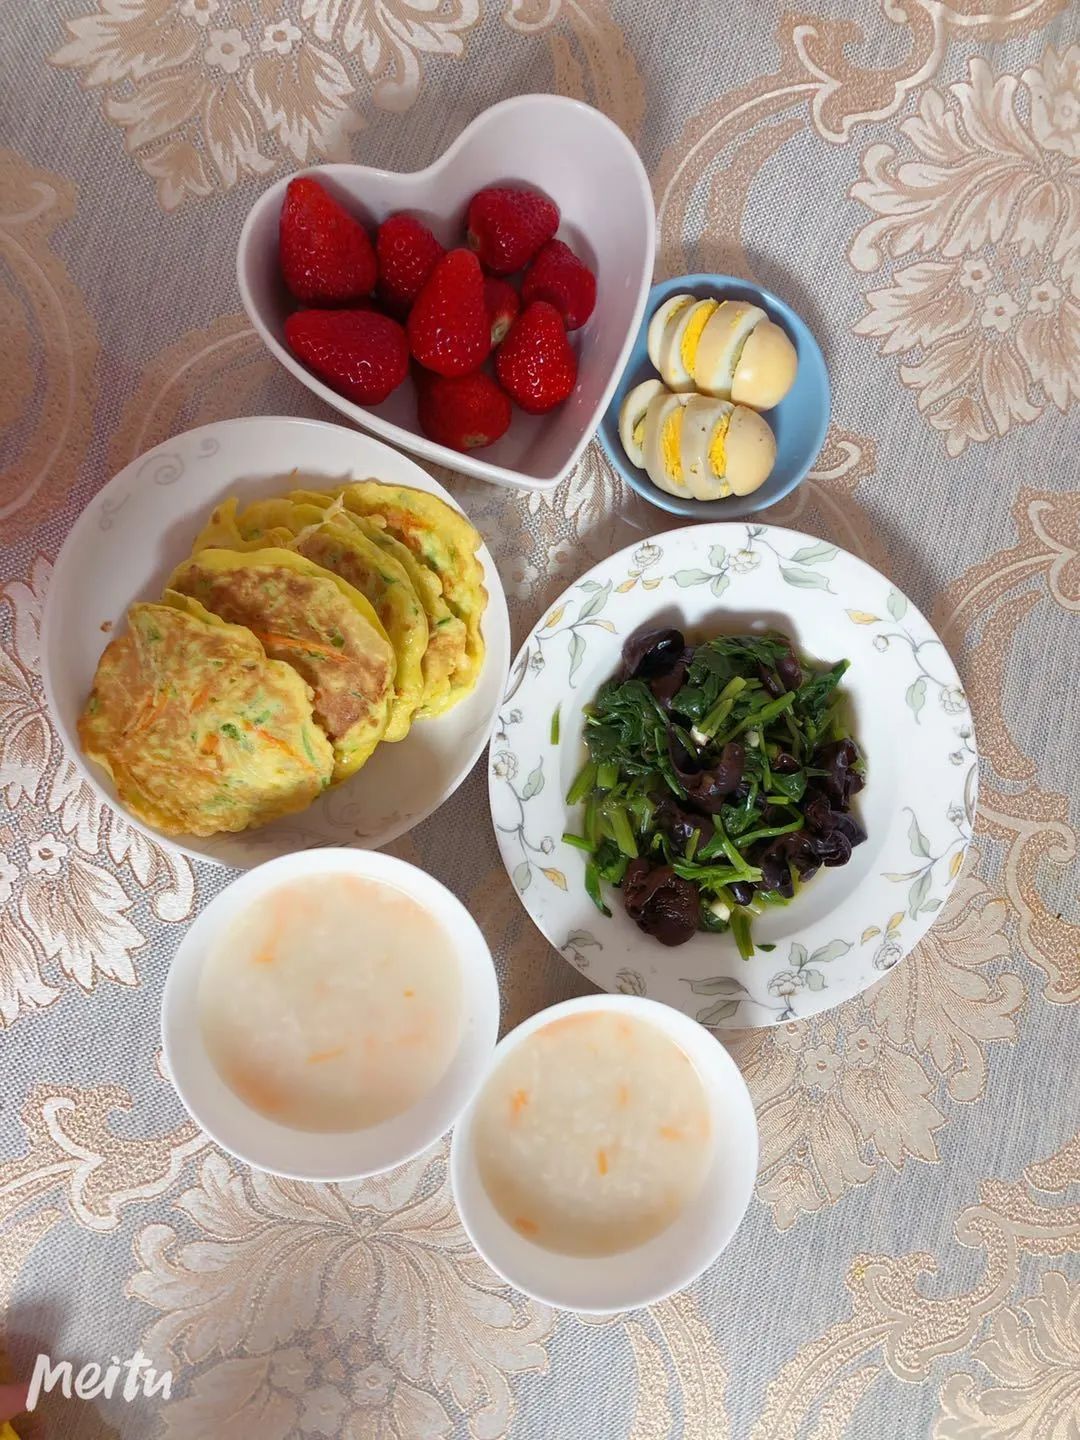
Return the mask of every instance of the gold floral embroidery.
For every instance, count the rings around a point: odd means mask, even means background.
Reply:
[[[651,1312],[665,1343],[681,1392],[685,1440],[725,1440],[730,1433],[724,1400],[728,1377],[710,1330],[690,1298],[684,1295],[674,1295],[670,1299],[652,1307]]]
[[[934,1427],[933,1440],[964,1440],[977,1435],[982,1440],[1022,1440],[1028,1436],[1065,1440],[1080,1427],[1080,1285],[1072,1285],[1061,1272],[1051,1271],[1043,1275],[1039,1292],[1021,1301],[1016,1308],[1006,1307],[993,1317],[987,1337],[976,1349],[973,1355],[997,1383],[979,1390],[975,1378],[969,1373],[951,1374],[941,1390],[941,1412]]]
[[[163,1417],[169,1435],[222,1434],[225,1426],[270,1425],[262,1434],[318,1433],[341,1440],[403,1440],[448,1434],[458,1419],[467,1416],[476,1434],[503,1434],[515,1409],[511,1381],[523,1372],[545,1370],[553,1317],[548,1310],[508,1291],[473,1251],[457,1220],[448,1186],[445,1148],[440,1148],[368,1191],[365,1186],[309,1186],[235,1168],[217,1152],[203,1159],[197,1184],[176,1201],[192,1239],[170,1225],[148,1224],[135,1239],[140,1268],[129,1281],[129,1293],[160,1312],[141,1342],[148,1352],[190,1366],[188,1394],[165,1407]]]
[[[1035,782],[1036,766],[1014,742],[1003,709],[1005,689],[1001,679],[1014,648],[1020,623],[1035,606],[1048,600],[1070,615],[1080,610],[1080,496],[1021,489],[1012,510],[1019,536],[1016,545],[976,563],[948,587],[935,606],[934,617],[945,643],[957,653],[973,633],[979,637],[970,652],[971,695],[981,749],[1004,782],[1025,781],[1024,789],[984,779],[979,800],[980,826],[990,838],[1007,846],[999,883],[1020,918],[1018,936],[1022,953],[1047,973],[1046,998],[1072,1004],[1080,999],[1080,926],[1063,917],[1063,903],[1047,903],[1042,896],[1059,875],[1062,891],[1069,882],[1068,868],[1080,849],[1076,829],[1070,822],[1068,796],[1043,791]]]
[[[638,138],[644,116],[646,99],[644,82],[625,29],[612,16],[609,0],[509,0],[503,18],[512,29],[525,34],[546,32],[555,74],[554,91],[590,102],[616,122],[633,141]]]
[[[25,1154],[0,1165],[0,1227],[30,1205],[55,1194],[63,1199],[73,1218],[82,1226],[104,1234],[118,1228],[124,1208],[136,1202],[164,1195],[179,1178],[188,1159],[208,1146],[208,1139],[188,1120],[171,1133],[134,1140],[117,1136],[109,1125],[112,1113],[132,1110],[131,1094],[117,1085],[85,1089],[34,1086],[22,1106],[22,1122],[28,1136]]]
[[[851,1187],[870,1181],[884,1162],[897,1169],[909,1158],[937,1161],[936,1131],[947,1122],[935,1094],[942,1079],[949,1099],[969,1102],[981,1098],[985,1089],[985,1051],[993,1041],[1012,1040],[1024,990],[1017,976],[1006,973],[990,979],[983,969],[1009,952],[1002,930],[1005,910],[980,880],[964,876],[940,921],[911,956],[868,993],[813,1020],[733,1034],[731,1046],[754,1096],[762,1138],[758,1195],[772,1207],[777,1227],[788,1229],[798,1218],[839,1200]]]
[[[362,122],[349,103],[358,86],[332,44],[376,79],[375,104],[401,110],[414,102],[419,84],[419,53],[460,54],[459,32],[476,22],[478,0],[455,0],[448,11],[420,0],[303,0],[292,19],[277,6],[234,6],[227,0],[98,0],[98,10],[67,22],[71,38],[50,57],[52,64],[77,71],[85,89],[103,92],[105,117],[125,130],[128,148],[157,183],[160,204],[171,211],[187,198],[233,187],[241,177],[266,175],[282,157],[300,164],[347,156],[349,136]]]
[[[1031,121],[1021,120],[1016,78],[994,75],[983,59],[971,60],[968,81],[922,92],[917,113],[899,126],[919,155],[900,164],[892,145],[873,145],[863,157],[864,177],[851,192],[877,216],[855,236],[849,255],[855,268],[871,273],[890,260],[913,256],[913,262],[892,269],[889,285],[868,293],[868,311],[853,329],[879,340],[882,354],[908,357],[898,371],[933,428],[944,432],[949,455],[1039,418],[1049,403],[1062,412],[1080,395],[1080,304],[1073,292],[1080,231],[1080,45],[1060,57],[1048,48],[1040,65],[1023,71]]]
[[[115,429],[109,452],[109,469],[112,474],[177,432],[243,413],[257,413],[269,402],[266,393],[281,371],[263,347],[245,315],[224,315],[204,330],[191,330],[148,364]],[[294,387],[295,410],[303,413],[305,392]]]
[[[53,236],[75,213],[75,187],[61,176],[32,167],[11,151],[0,150],[0,330],[5,340],[0,352],[0,518],[6,547],[42,521],[59,502],[82,463],[90,439],[97,388],[98,340],[84,298],[53,250]]]
[[[905,1041],[945,1079],[949,1098],[968,1103],[985,1094],[987,1049],[994,1041],[1015,1039],[1016,1017],[1024,1002],[1024,987],[1018,975],[1005,971],[990,980],[984,967],[1009,955],[1010,947],[1003,930],[1007,909],[1001,900],[991,897],[984,883],[968,877],[937,924],[924,939],[911,963],[900,964],[869,998],[869,1008],[881,1034],[871,1036],[901,1046]],[[849,1037],[849,1046],[858,1046],[857,1032]]]
[[[348,158],[350,138],[364,123],[356,98],[367,92],[377,109],[401,113],[413,107],[421,88],[423,62],[434,57],[457,59],[464,54],[465,37],[480,21],[480,0],[263,0],[242,5],[231,0],[96,0],[96,10],[67,21],[69,39],[51,55],[51,64],[77,72],[84,90],[102,92],[105,118],[124,130],[128,150],[156,184],[160,204],[166,211],[285,164]],[[505,19],[519,33],[547,32],[559,91],[592,100],[635,137],[644,113],[644,89],[632,53],[605,0],[566,0],[560,5],[511,4]]]
[[[1040,28],[1066,7],[1068,0],[1013,0],[979,9],[977,0],[914,0],[890,13],[894,23],[908,31],[909,52],[903,64],[864,69],[855,58],[867,37],[863,26],[852,20],[809,15],[783,16],[775,34],[780,60],[776,71],[728,92],[692,116],[661,159],[654,182],[658,223],[658,272],[664,276],[688,270],[729,267],[735,273],[754,274],[741,240],[747,195],[763,164],[792,136],[804,129],[804,115],[781,121],[785,111],[806,109],[815,133],[830,144],[848,143],[855,128],[891,118],[912,93],[928,83],[940,68],[950,36],[1003,38]],[[708,179],[708,234],[699,254],[691,253],[684,237],[702,232],[701,222],[691,219],[691,211]]]
[[[1080,1133],[1049,1158],[1029,1167],[1018,1182],[984,1181],[980,1201],[961,1212],[953,1225],[958,1242],[983,1251],[983,1270],[969,1290],[944,1295],[937,1279],[931,1297],[920,1293],[921,1282],[938,1268],[938,1261],[925,1254],[855,1256],[846,1281],[852,1297],[850,1317],[837,1322],[800,1349],[771,1382],[750,1440],[795,1440],[819,1406],[821,1417],[859,1374],[857,1402],[884,1373],[875,1352],[879,1351],[890,1372],[909,1382],[925,1381],[935,1359],[962,1353],[990,1319],[988,1340],[975,1355],[1002,1384],[978,1392],[972,1376],[958,1373],[945,1381],[933,1440],[1067,1440],[1076,1415],[1077,1291],[1052,1271],[1044,1276],[1040,1294],[1022,1302],[1018,1311],[1005,1308],[1022,1279],[1022,1258],[1080,1255],[1080,1205],[1047,1202],[1036,1193],[1061,1195],[1080,1180]],[[837,1407],[849,1416],[853,1409],[849,1394]],[[1031,1328],[1023,1328],[1019,1311],[1026,1313]]]
[[[393,111],[407,110],[415,101],[421,82],[420,55],[462,56],[463,49],[462,35],[478,23],[480,11],[479,0],[344,0],[301,0],[300,18],[311,23],[316,36],[326,44],[338,43],[345,52],[358,54],[368,77],[375,82],[375,102],[381,108]]]

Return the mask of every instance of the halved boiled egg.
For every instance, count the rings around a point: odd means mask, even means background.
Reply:
[[[650,402],[646,415],[643,450],[646,471],[655,485],[671,494],[682,495],[686,493],[681,450],[681,432],[686,403],[684,396],[663,392]]]
[[[680,447],[680,482],[677,490],[665,484],[649,471],[653,481],[671,493],[690,496],[701,501],[748,494],[760,487],[771,472],[776,454],[775,438],[766,421],[755,411],[710,397],[695,394],[686,401],[678,432]]]
[[[700,395],[694,395],[688,400],[681,433],[683,472],[689,493],[696,499],[723,497],[731,493],[726,477],[726,437],[734,407],[732,403]]]
[[[619,413],[619,435],[624,451],[632,464],[640,468],[645,466],[643,446],[644,442],[646,412],[651,401],[658,395],[667,393],[661,381],[657,379],[649,379],[630,390],[624,400]]]
[[[669,321],[680,312],[694,303],[695,297],[688,293],[679,293],[670,297],[659,306],[651,318],[647,330],[647,350],[650,362],[658,372],[661,368],[660,359],[662,337]]]
[[[660,362],[658,367],[665,382],[670,389],[677,392],[687,392],[695,389],[695,369],[697,353],[702,336],[719,303],[714,299],[695,300],[691,305],[677,312],[668,322],[660,342]]]
[[[794,348],[785,332],[771,321],[760,307],[738,301],[725,301],[719,305],[706,324],[696,347],[694,376],[696,387],[702,393],[760,409],[770,409],[786,395],[795,381],[797,358]]]
[[[755,327],[767,319],[764,311],[756,306],[741,301],[724,301],[716,308],[700,339],[696,356],[696,387],[704,394],[723,399],[730,399],[734,376],[744,345]]]
[[[766,319],[754,327],[743,346],[735,368],[730,398],[737,403],[751,406],[757,410],[768,410],[778,404],[791,389],[795,381],[798,363],[795,348],[785,331],[773,322]]]

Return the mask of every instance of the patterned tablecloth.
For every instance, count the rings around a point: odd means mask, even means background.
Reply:
[[[1080,559],[1076,400],[1080,395],[1080,24],[1065,0],[810,0],[811,15],[789,15],[773,0],[30,0],[0,15],[0,450],[3,454],[0,691],[0,1281],[10,1367],[25,1369],[39,1349],[80,1362],[145,1352],[174,1372],[170,1402],[45,1401],[51,1435],[209,1440],[465,1440],[797,1440],[1071,1440],[1080,1433],[1080,1200],[1080,1144],[1078,831]],[[39,676],[39,624],[53,557],[75,516],[112,472],[175,431],[232,414],[299,413],[335,418],[271,361],[239,310],[232,256],[242,216],[269,176],[331,156],[408,169],[426,164],[486,104],[526,90],[560,90],[603,107],[638,145],[656,189],[659,275],[707,269],[753,275],[797,306],[821,337],[834,383],[833,427],[810,480],[768,517],[829,538],[876,564],[936,621],[968,685],[984,764],[976,846],[946,911],[916,953],[862,997],[812,1021],[733,1037],[760,1114],[763,1159],[755,1201],[730,1251],[693,1289],[651,1309],[598,1323],[550,1312],[501,1286],[465,1242],[448,1191],[444,1147],[376,1183],[313,1188],[249,1174],[190,1125],[158,1067],[158,1004],[169,958],[188,920],[229,878],[146,843],[82,785],[48,723]],[[603,555],[660,527],[661,514],[623,492],[594,443],[570,480],[544,499],[451,480],[499,558],[518,638],[565,582]],[[453,800],[395,850],[447,881],[476,914],[498,956],[506,1024],[588,986],[530,927],[498,862],[480,767]]]

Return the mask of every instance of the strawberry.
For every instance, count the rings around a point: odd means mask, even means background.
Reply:
[[[544,300],[555,306],[562,314],[567,331],[583,326],[593,311],[596,297],[596,277],[566,244],[557,239],[551,239],[540,249],[525,275],[522,284],[522,298],[526,304],[534,300]]]
[[[545,301],[537,300],[528,305],[515,321],[495,356],[496,373],[501,384],[522,409],[533,414],[544,413],[565,400],[574,389],[577,375],[577,358],[569,343],[561,316],[556,308]]]
[[[379,228],[376,241],[376,251],[379,273],[379,294],[390,309],[405,314],[414,301],[444,249],[427,226],[411,215],[399,213],[388,217]]]
[[[465,249],[454,249],[439,259],[416,299],[406,323],[412,355],[424,366],[445,376],[460,375],[478,369],[489,353],[491,346],[490,326],[484,303],[483,275],[477,257]]]
[[[438,443],[462,452],[493,443],[508,429],[512,413],[510,400],[490,376],[483,371],[477,371],[466,375],[448,376],[425,374],[418,382],[418,417],[421,428],[427,436]]]
[[[469,204],[467,214],[467,241],[486,267],[495,275],[505,275],[525,266],[545,242],[553,237],[559,225],[559,210],[549,199],[535,192],[506,187],[489,187],[476,193]]]
[[[292,352],[320,378],[340,394],[360,405],[378,405],[402,382],[408,370],[408,345],[403,327],[391,318],[369,309],[341,309],[337,310],[303,310],[290,315],[285,322],[285,339]]]
[[[331,304],[350,301],[369,294],[375,286],[377,271],[375,254],[366,231],[315,178],[304,175],[289,182],[279,221],[279,265],[284,282],[296,298],[309,304]]]
[[[494,348],[503,340],[520,308],[520,302],[516,290],[505,280],[490,277],[484,279],[484,301],[491,327],[491,343]]]

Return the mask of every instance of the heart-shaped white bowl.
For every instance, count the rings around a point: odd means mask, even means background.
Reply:
[[[373,228],[393,212],[406,210],[421,217],[447,247],[462,244],[467,203],[478,189],[495,184],[520,184],[549,194],[562,211],[559,235],[597,272],[597,305],[589,322],[572,336],[579,358],[578,384],[568,401],[545,416],[528,416],[516,409],[509,432],[492,446],[464,454],[430,442],[418,429],[414,387],[409,379],[381,405],[367,409],[346,400],[316,378],[286,349],[283,323],[294,306],[278,276],[278,222],[289,176],[269,188],[254,205],[243,226],[238,246],[237,275],[242,302],[257,332],[281,364],[318,396],[365,429],[428,460],[495,483],[536,490],[551,489],[569,472],[596,428],[623,369],[639,325],[651,281],[655,241],[655,217],[649,180],[635,149],[614,123],[594,108],[566,97],[538,94],[509,99],[481,113],[433,165],[413,173],[397,173],[351,164],[323,164],[314,173],[356,215]]]

